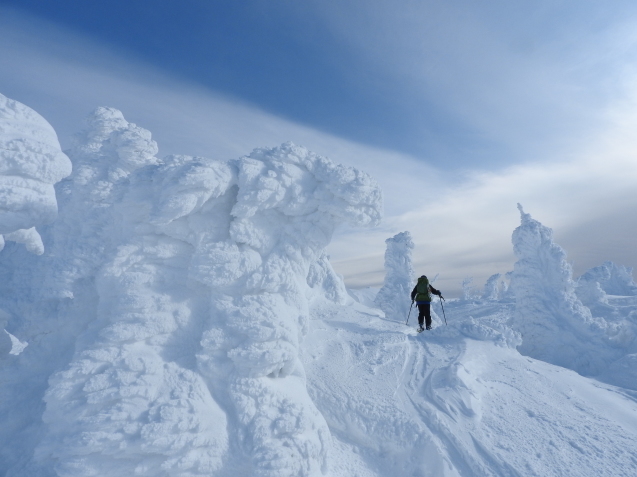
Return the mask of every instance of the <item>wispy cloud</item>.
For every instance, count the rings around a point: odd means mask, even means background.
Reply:
[[[396,3],[384,0],[366,1],[343,1],[317,0],[311,2],[322,19],[367,66],[358,68],[361,87],[392,90],[392,99],[413,105],[404,109],[414,124],[412,131],[421,134],[421,140],[436,143],[427,159],[471,167],[500,166],[538,159],[548,151],[565,153],[577,145],[581,137],[604,126],[599,110],[617,94],[616,84],[625,76],[624,67],[636,61],[635,40],[637,5],[624,0],[601,4],[592,1],[540,2],[523,3],[492,0],[478,3],[467,0],[448,2],[425,1]],[[365,76],[377,81],[368,86]]]
[[[477,44],[463,51],[476,29],[489,27],[468,17],[459,19],[467,38],[454,39],[453,30],[436,37],[436,30],[426,35],[439,43],[433,50],[417,45],[423,52],[412,72],[406,52],[390,62],[380,49],[378,60],[390,78],[404,74],[413,94],[430,95],[442,90],[441,100],[486,138],[481,152],[467,147],[474,158],[488,153],[501,154],[503,148],[515,152],[511,167],[489,170],[480,162],[462,174],[429,164],[405,154],[343,139],[272,115],[243,102],[170,77],[156,69],[42,21],[2,10],[0,52],[4,68],[0,69],[0,92],[33,107],[54,125],[64,146],[68,146],[71,135],[81,127],[81,120],[92,108],[102,105],[120,108],[128,119],[152,131],[162,154],[181,153],[220,159],[238,158],[255,147],[272,146],[291,140],[337,161],[365,169],[381,183],[386,201],[386,221],[379,229],[362,232],[343,229],[329,249],[338,272],[343,273],[351,285],[379,284],[383,277],[382,260],[385,239],[399,231],[410,230],[416,242],[415,258],[417,270],[430,274],[441,273],[439,285],[453,294],[464,276],[475,276],[478,283],[492,273],[509,271],[514,263],[509,236],[520,220],[514,204],[521,202],[534,217],[555,229],[557,241],[565,247],[578,272],[609,259],[637,267],[637,252],[629,239],[637,233],[636,201],[637,167],[635,132],[637,128],[637,74],[626,59],[635,57],[637,38],[628,18],[590,42],[593,59],[581,54],[559,68],[559,45],[545,41],[517,59],[514,46],[507,46],[493,33],[478,36]],[[398,48],[391,35],[394,18],[377,33],[387,36],[384,48]],[[463,59],[463,54],[471,57],[490,44],[493,48],[484,58],[485,65],[472,67],[479,59]],[[351,41],[363,42],[375,26],[361,25]],[[451,54],[450,65],[443,61],[427,63],[428,57]],[[534,126],[562,141],[559,148]],[[422,92],[415,86],[422,74],[427,74]],[[595,71],[595,66],[610,68],[614,75]],[[473,67],[485,70],[472,82]],[[575,82],[568,78],[584,73],[586,77]],[[580,123],[574,117],[594,118]],[[427,25],[436,27],[436,16]],[[533,110],[535,98],[542,101]],[[372,46],[366,54],[375,55]]]
[[[408,212],[387,219],[384,230],[364,236],[343,235],[335,242],[333,257],[338,268],[351,276],[351,281],[359,285],[377,285],[382,278],[382,253],[377,250],[382,237],[409,229],[416,244],[414,256],[416,269],[427,274],[441,273],[440,285],[458,294],[461,279],[472,275],[480,285],[491,273],[511,271],[514,260],[510,239],[512,230],[519,224],[519,215],[515,206],[518,201],[537,219],[554,229],[556,241],[566,249],[577,274],[608,259],[633,267],[637,266],[637,250],[633,244],[637,232],[637,134],[637,86],[631,91],[626,91],[620,102],[612,104],[603,112],[607,126],[597,134],[586,138],[567,157],[549,156],[535,163],[514,166],[500,172],[475,172],[461,184],[447,187],[432,199],[428,198]]]
[[[69,146],[72,135],[82,127],[81,120],[96,106],[111,106],[122,110],[128,119],[150,130],[159,144],[161,155],[180,153],[222,159],[235,158],[248,153],[255,147],[274,146],[286,141],[292,141],[341,162],[360,167],[375,176],[388,191],[400,186],[405,194],[398,198],[389,197],[386,206],[391,214],[408,210],[409,201],[402,200],[419,194],[419,187],[409,179],[415,176],[437,177],[438,173],[434,168],[405,154],[353,142],[277,117],[234,98],[227,97],[188,82],[178,80],[136,59],[124,57],[85,37],[62,30],[52,24],[14,13],[10,16],[2,14],[0,20],[3,36],[0,42],[0,55],[9,68],[0,69],[0,85],[5,95],[24,102],[34,108],[53,124],[64,147]]]

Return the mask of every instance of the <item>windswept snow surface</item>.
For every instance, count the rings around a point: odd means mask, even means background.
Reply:
[[[632,476],[637,474],[637,401],[634,393],[583,377],[572,371],[521,355],[514,347],[521,342],[519,335],[504,325],[515,304],[454,300],[446,305],[449,326],[435,318],[433,331],[417,334],[414,328],[386,319],[380,310],[355,303],[346,309],[325,301],[313,307],[312,320],[303,355],[311,397],[327,421],[333,436],[332,475],[367,477],[403,475],[426,476],[581,476]]]

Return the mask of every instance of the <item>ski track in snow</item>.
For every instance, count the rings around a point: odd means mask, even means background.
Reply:
[[[450,302],[446,313],[452,316],[449,328],[434,318],[434,332],[418,334],[403,323],[386,320],[380,311],[357,304],[346,309],[324,302],[315,306],[303,356],[310,395],[328,422],[334,441],[330,471],[333,476],[375,476],[398,475],[437,476],[637,476],[637,402],[630,392],[583,377],[572,371],[521,355],[514,349],[490,340],[471,339],[461,333],[463,316],[480,316],[481,320],[494,318],[492,304],[475,305]]]

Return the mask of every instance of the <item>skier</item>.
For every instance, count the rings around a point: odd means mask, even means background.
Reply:
[[[419,326],[418,332],[424,331],[423,324],[423,318],[425,318],[426,329],[431,330],[431,315],[430,311],[431,297],[431,293],[439,296],[442,298],[441,292],[430,285],[427,277],[423,274],[419,279],[411,294],[412,306],[414,301],[417,305],[419,312],[418,318]]]

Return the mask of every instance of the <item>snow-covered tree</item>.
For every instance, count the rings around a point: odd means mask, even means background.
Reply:
[[[518,260],[515,264],[511,284],[516,300],[516,307],[512,323],[513,328],[521,333],[523,342],[519,349],[524,354],[555,364],[573,369],[584,375],[596,375],[605,370],[608,365],[630,350],[624,348],[634,341],[635,329],[626,324],[621,327],[610,326],[603,318],[593,317],[576,295],[571,266],[566,262],[566,252],[552,240],[552,230],[534,219],[518,205],[521,215],[521,224],[513,233],[514,252]]]
[[[473,277],[465,277],[462,282],[461,285],[463,292],[462,299],[466,301],[471,300],[475,298],[474,292]]]
[[[339,304],[345,304],[348,298],[348,294],[342,277],[336,273],[332,267],[327,254],[323,253],[316,262],[310,266],[307,278],[307,284],[316,292],[329,300]]]
[[[375,303],[385,314],[386,318],[391,320],[402,321],[406,320],[411,304],[410,294],[413,288],[415,275],[412,264],[412,252],[414,245],[409,232],[405,231],[386,240],[386,249],[384,258],[385,276],[384,282],[375,299]]]
[[[310,284],[331,288],[335,302],[344,298],[324,254],[335,227],[344,222],[360,226],[377,224],[381,215],[381,192],[376,182],[357,169],[341,166],[294,144],[256,151],[231,162],[175,154],[159,160],[150,132],[126,121],[121,112],[110,108],[97,108],[69,153],[74,166],[73,174],[58,186],[61,215],[42,235],[49,252],[36,263],[26,260],[21,249],[1,262],[0,274],[16,276],[3,296],[21,317],[20,338],[30,344],[8,367],[0,367],[3,392],[0,407],[0,473],[12,475],[19,466],[21,475],[204,476],[216,475],[313,476],[325,474],[330,435],[325,420],[308,395],[299,347],[308,329]]]
[[[8,98],[0,94],[0,251],[4,248],[7,241],[23,243],[28,251],[37,255],[44,254],[44,246],[41,237],[36,228],[52,222],[57,214],[57,204],[54,185],[71,173],[71,161],[61,150],[57,136],[49,123],[37,113],[23,104]],[[0,309],[0,359],[13,349],[9,334],[5,330],[11,316]]]
[[[607,261],[600,266],[592,268],[579,277],[576,283],[576,290],[577,295],[585,304],[590,305],[597,303],[608,303],[607,295],[632,296],[637,295],[637,286],[634,281],[632,274],[632,268],[617,265],[611,261]]]
[[[486,300],[493,301],[497,300],[503,290],[502,277],[502,273],[496,273],[488,278],[484,286],[484,292],[482,298]]]
[[[53,185],[71,173],[71,161],[61,150],[56,133],[48,122],[32,109],[0,94],[0,251],[4,246],[5,241],[24,243],[28,250],[39,255],[43,253],[44,249],[41,238],[35,228],[52,222],[57,215],[57,203]]]

